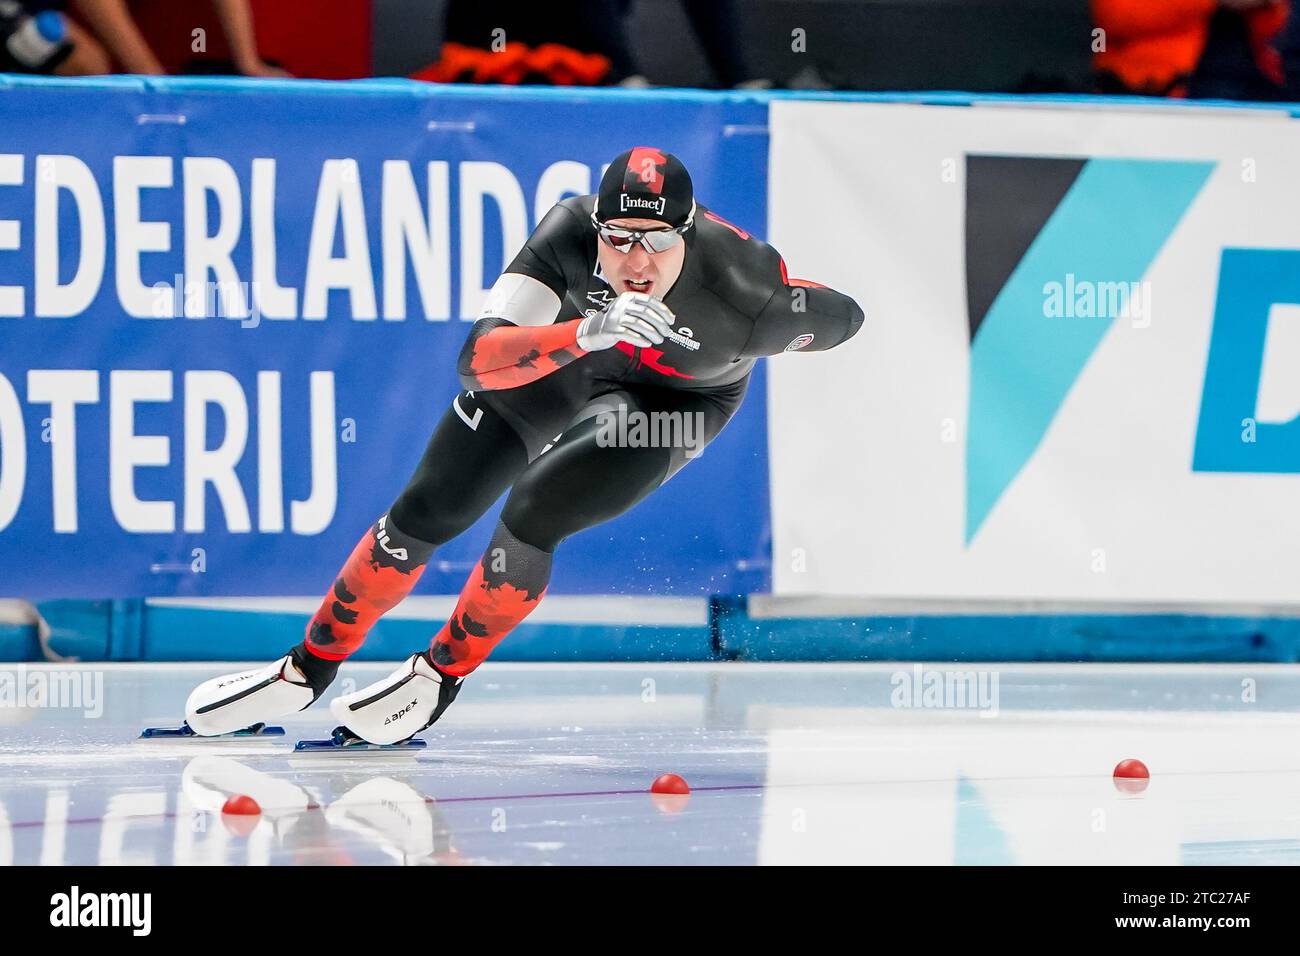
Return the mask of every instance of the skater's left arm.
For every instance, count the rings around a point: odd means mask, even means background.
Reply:
[[[789,351],[824,351],[838,346],[856,334],[864,320],[864,312],[853,298],[821,284],[788,276],[784,261],[780,259],[780,275],[771,296],[756,317],[752,334],[741,353],[742,357],[770,356]]]

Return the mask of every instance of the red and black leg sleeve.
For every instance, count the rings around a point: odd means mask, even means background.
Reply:
[[[465,585],[451,618],[431,641],[429,658],[442,672],[458,677],[467,676],[485,660],[499,642],[537,608],[548,587],[551,572],[552,554],[521,541],[503,523],[499,521],[488,549]]]

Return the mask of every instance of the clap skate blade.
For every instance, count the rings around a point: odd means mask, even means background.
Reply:
[[[295,752],[360,752],[381,751],[396,752],[419,750],[427,747],[427,742],[421,739],[412,738],[392,744],[373,744],[351,733],[345,728],[340,726],[333,730],[330,738],[322,740],[299,740],[295,746]]]
[[[178,726],[160,727],[148,727],[142,730],[139,739],[189,739],[214,741],[235,739],[285,737],[285,729],[280,726],[269,726],[263,722],[255,723],[248,727],[220,735],[205,736],[195,733],[186,721]]]

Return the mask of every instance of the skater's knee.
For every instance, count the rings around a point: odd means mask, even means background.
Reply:
[[[389,512],[392,522],[407,535],[433,545],[438,546],[456,537],[471,526],[478,515],[468,513],[468,509],[456,508],[452,502],[434,500],[431,496],[420,494],[417,490],[408,489],[402,493],[394,503]]]
[[[518,539],[542,550],[551,551],[567,537],[620,515],[659,486],[666,467],[657,463],[653,468],[623,468],[612,474],[594,477],[584,487],[542,472],[534,476],[526,474],[513,488],[502,511],[501,520]]]
[[[591,512],[589,499],[580,487],[574,487],[570,482],[555,480],[554,476],[541,472],[524,475],[512,489],[501,512],[501,521],[518,540],[544,551],[553,551],[558,544],[571,534],[597,523],[602,519]]]
[[[527,486],[516,486],[508,497],[501,514],[501,521],[517,539],[542,551],[552,551],[569,532],[565,530],[570,523],[558,502],[551,502],[545,490]]]

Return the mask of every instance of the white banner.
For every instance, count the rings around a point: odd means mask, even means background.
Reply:
[[[890,598],[1261,604],[1300,603],[1300,122],[1270,111],[929,106],[776,102],[771,107],[770,236],[794,273],[854,294],[867,313],[863,331],[842,349],[770,363],[769,398],[775,594]]]

